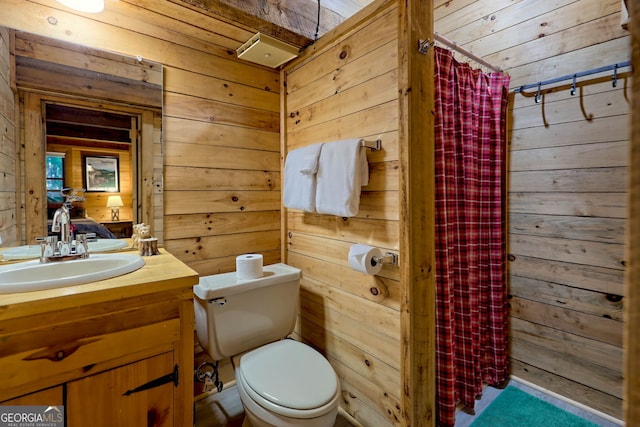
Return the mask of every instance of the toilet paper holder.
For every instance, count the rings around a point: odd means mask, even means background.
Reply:
[[[376,256],[372,257],[371,261],[373,266],[374,266],[379,263],[380,264],[385,264],[398,265],[398,255],[394,253],[388,252],[386,252],[385,255],[381,256]]]

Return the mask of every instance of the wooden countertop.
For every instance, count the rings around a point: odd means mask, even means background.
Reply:
[[[115,278],[78,285],[52,289],[20,293],[0,294],[0,321],[19,317],[28,316],[80,306],[111,301],[109,300],[137,297],[168,291],[174,291],[184,288],[181,298],[187,299],[192,297],[192,286],[198,283],[198,274],[164,249],[160,249],[161,255],[143,257],[146,265],[135,271]]]

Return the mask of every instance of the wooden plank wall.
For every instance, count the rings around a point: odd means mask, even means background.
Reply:
[[[17,132],[15,96],[13,90],[15,86],[12,74],[16,68],[11,52],[13,43],[10,31],[5,28],[0,28],[0,237],[2,241],[1,245],[12,246],[18,243],[19,228],[17,222],[17,190],[19,186],[19,154],[17,150]]]
[[[401,380],[400,293],[399,268],[386,265],[378,275],[371,276],[352,270],[348,264],[348,252],[351,244],[362,243],[398,252],[399,248],[399,167],[398,140],[399,136],[398,67],[398,10],[395,2],[386,2],[363,21],[358,14],[344,26],[334,40],[312,47],[312,51],[285,68],[283,82],[286,88],[284,110],[284,152],[319,142],[327,142],[349,138],[382,139],[383,151],[367,151],[371,181],[362,191],[359,215],[349,218],[314,214],[288,209],[285,216],[286,262],[303,270],[300,317],[296,330],[298,336],[325,352],[340,378],[343,394],[342,406],[364,426],[380,426],[401,425]]]
[[[622,309],[625,302],[623,286],[625,229],[627,206],[629,80],[627,72],[623,77],[613,89],[610,75],[582,78],[576,95],[571,97],[568,85],[559,84],[561,90],[545,93],[542,104],[534,104],[532,94],[511,96],[509,187],[509,276],[511,300],[511,356],[512,374],[618,418],[622,418]],[[539,81],[624,61],[629,59],[628,34],[621,28],[620,0],[505,1],[435,0],[435,30],[512,75],[512,87]]]
[[[630,168],[629,191],[629,225],[627,233],[627,258],[629,263],[625,283],[627,294],[627,302],[625,306],[625,349],[624,420],[627,426],[640,425],[640,365],[637,360],[640,355],[640,336],[638,329],[640,322],[640,177],[640,113],[640,85],[636,84],[633,89],[632,98],[631,127],[630,131],[631,145],[629,152],[631,165],[636,166]],[[640,61],[640,5],[636,2],[629,2],[630,23],[629,28],[631,32],[632,62],[636,71]]]
[[[164,246],[202,275],[235,269],[235,255],[250,252],[262,253],[267,263],[280,261],[280,233],[279,72],[235,59],[234,50],[256,32],[251,29],[237,27],[172,2],[142,1],[108,2],[105,12],[93,15],[74,14],[54,0],[23,0],[16,2],[1,0],[0,24],[49,37],[159,62],[164,65],[163,148],[154,151],[153,155],[164,160],[164,186],[154,188],[154,197],[164,199],[165,211],[154,215],[164,221]]]
[[[399,196],[400,222],[401,335],[402,359],[401,365],[403,426],[431,427],[436,425],[436,367],[434,362],[436,342],[436,316],[435,203],[435,157],[434,118],[433,114],[435,85],[433,56],[422,53],[417,47],[426,34],[433,34],[433,3],[420,0],[398,1],[399,17],[398,44],[399,70],[399,159],[400,165]]]

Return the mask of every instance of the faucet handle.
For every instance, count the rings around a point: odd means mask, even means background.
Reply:
[[[80,234],[76,235],[76,249],[75,247],[76,254],[80,255],[81,258],[88,258],[89,256],[89,252],[87,235],[85,234]]]
[[[57,244],[58,238],[58,236],[56,235],[49,235],[51,236],[36,237],[35,240],[36,242],[43,243],[53,243],[54,245]]]
[[[57,249],[58,237],[56,236],[49,236],[45,237],[40,237],[36,238],[36,241],[39,241],[41,246],[41,253],[40,262],[46,262],[53,256],[54,256]]]
[[[97,238],[96,233],[90,232],[79,232],[75,234],[76,241],[78,241],[82,240],[88,242],[96,242]]]

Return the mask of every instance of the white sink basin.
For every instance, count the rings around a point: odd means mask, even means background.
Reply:
[[[25,292],[48,289],[81,284],[107,279],[132,272],[145,265],[143,258],[136,254],[130,253],[115,253],[111,254],[92,254],[89,258],[66,261],[51,262],[42,264],[37,260],[0,266],[0,294]]]
[[[3,259],[8,261],[26,259],[39,258],[41,254],[41,248],[39,244],[34,245],[28,245],[9,248],[1,252],[0,253]],[[127,247],[128,245],[126,241],[118,239],[98,239],[94,242],[88,242],[89,251],[90,253],[111,251],[121,249]]]

